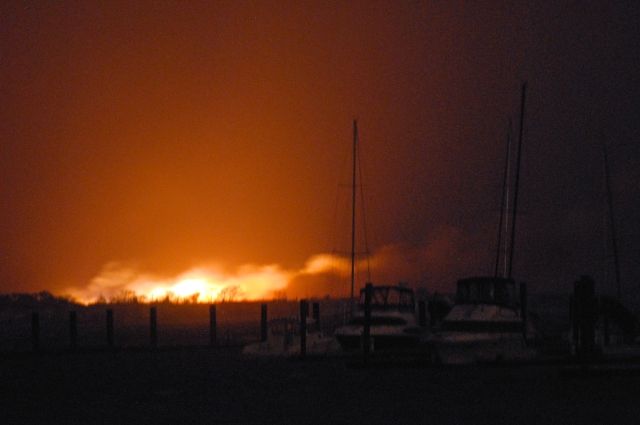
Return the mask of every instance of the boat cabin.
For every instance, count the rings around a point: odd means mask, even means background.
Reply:
[[[516,307],[516,291],[515,282],[511,279],[492,277],[474,277],[458,280],[455,304],[485,304],[512,307]]]
[[[415,313],[415,302],[414,293],[412,289],[399,286],[372,286],[371,307],[372,311],[387,311],[391,310]],[[364,311],[365,295],[365,288],[360,291],[359,309]]]

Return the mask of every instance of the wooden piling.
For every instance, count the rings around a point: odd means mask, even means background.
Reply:
[[[31,318],[31,325],[32,347],[33,351],[36,352],[40,351],[40,327],[39,312],[33,312]]]
[[[576,309],[575,294],[570,294],[569,299],[569,312],[571,327],[571,341],[576,350],[579,344],[578,340],[579,336],[578,323]]]
[[[592,279],[586,276],[582,276],[574,285],[574,319],[576,322],[574,327],[577,331],[577,354],[584,359],[588,358],[594,353],[595,345],[595,327],[597,311],[597,301],[595,297],[595,284]]]
[[[268,333],[267,324],[267,304],[262,303],[264,304],[261,304],[261,328],[260,326],[261,333],[260,331],[261,339],[260,337],[261,342],[266,342],[267,340],[267,331]]]
[[[373,287],[371,283],[367,283],[365,287],[364,314],[363,344],[362,346],[363,350],[363,360],[365,364],[369,362],[370,353],[371,347],[371,337],[370,333],[371,321],[371,302]]]
[[[418,310],[419,316],[418,314],[419,320],[419,326],[423,328],[427,326],[426,304],[425,300],[420,300],[419,302],[418,300]]]
[[[76,311],[69,311],[69,344],[71,350],[75,350],[77,347],[77,315]]]
[[[209,314],[210,336],[210,346],[217,346],[217,309],[215,304],[211,304],[209,308]]]
[[[320,307],[318,302],[313,302],[312,305],[312,317],[315,323],[315,326],[318,331],[320,330]]]
[[[308,301],[304,299],[300,301],[300,357],[305,359],[307,350],[307,318],[309,311]]]
[[[527,288],[526,283],[520,283],[520,311],[522,322],[522,330],[523,338],[526,344],[528,340],[527,329],[528,325],[527,324],[528,317],[527,313],[528,309],[528,305]]]
[[[157,347],[158,340],[157,329],[157,306],[156,308],[155,306],[150,308],[150,345],[153,349]]]
[[[110,349],[114,347],[114,314],[112,309],[107,309],[106,312],[106,321],[107,341],[107,345]]]

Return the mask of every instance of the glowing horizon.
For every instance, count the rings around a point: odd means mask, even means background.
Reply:
[[[84,305],[95,303],[101,300],[130,300],[135,299],[140,302],[156,302],[166,300],[177,302],[189,301],[199,303],[208,303],[224,301],[252,301],[288,297],[287,288],[295,278],[324,274],[345,277],[348,270],[348,259],[329,254],[319,254],[308,259],[303,268],[296,270],[287,270],[278,264],[262,265],[246,264],[230,272],[218,264],[198,265],[174,276],[162,276],[140,270],[132,265],[116,262],[109,262],[86,286],[68,287],[64,293]]]

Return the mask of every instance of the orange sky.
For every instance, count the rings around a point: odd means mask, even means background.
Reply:
[[[630,68],[638,59],[633,6],[520,6],[518,2],[492,2],[488,8],[472,2],[235,2],[75,2],[32,4],[8,2],[0,6],[2,181],[0,291],[26,291],[86,286],[108,264],[119,261],[159,275],[175,275],[200,264],[217,263],[231,272],[242,265],[279,265],[284,270],[300,270],[313,254],[348,249],[348,190],[339,187],[348,181],[352,118],[360,120],[369,245],[388,265],[379,269],[381,280],[405,280],[445,289],[464,273],[486,273],[491,271],[507,116],[517,115],[520,81],[529,79],[530,93],[526,153],[522,179],[523,225],[515,268],[522,277],[546,289],[564,288],[581,272],[602,277],[609,266],[604,252],[601,166],[598,133],[605,132],[614,146],[637,136],[638,82]],[[624,182],[637,178],[638,149],[619,146],[615,155],[618,199],[625,207],[619,214],[627,258],[623,263],[628,277],[639,274],[630,252],[637,252],[639,227],[630,220],[637,211],[637,187],[623,193]]]

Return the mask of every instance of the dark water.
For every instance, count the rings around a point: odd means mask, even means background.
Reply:
[[[376,368],[356,368],[343,358],[296,360],[245,360],[232,349],[167,349],[154,352],[149,351],[89,352],[70,354],[21,355],[3,356],[0,361],[0,416],[4,424],[100,424],[104,423],[167,424],[197,423],[292,424],[580,424],[637,424],[640,417],[640,376],[635,373],[614,373],[591,375],[564,373],[560,365],[516,367],[485,366],[445,368],[392,365]]]

